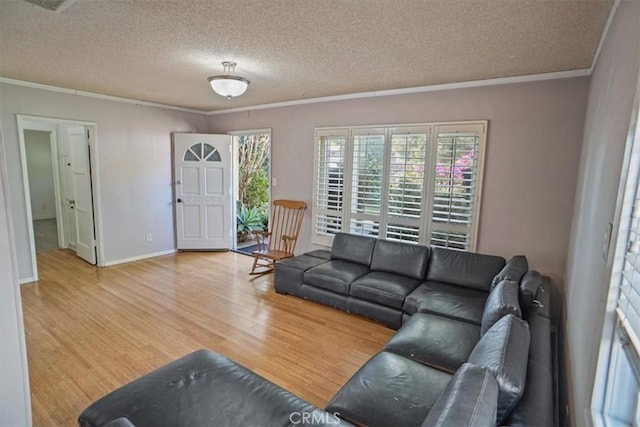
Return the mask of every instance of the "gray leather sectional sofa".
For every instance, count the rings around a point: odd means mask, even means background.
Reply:
[[[399,330],[336,394],[323,410],[313,406],[229,359],[207,350],[200,350],[162,367],[116,390],[90,405],[79,417],[80,426],[191,426],[236,425],[252,426],[339,425],[401,426],[551,426],[556,424],[553,384],[554,357],[552,353],[549,302],[550,280],[528,270],[526,259],[520,255],[507,262],[499,257],[423,247],[342,234],[336,236],[331,252],[316,251],[276,264],[276,291],[296,295],[379,320]]]
[[[378,414],[376,408],[385,408],[382,413],[391,414],[398,412],[378,401],[365,410],[353,402],[374,400],[373,395],[381,396],[385,393],[407,399],[437,389],[429,378],[433,375],[442,378],[442,373],[453,374],[465,362],[478,362],[469,357],[492,324],[505,315],[512,315],[523,320],[527,327],[529,352],[511,352],[508,363],[524,363],[526,378],[522,396],[502,424],[515,425],[548,426],[557,424],[557,394],[553,375],[557,368],[555,350],[552,344],[552,333],[555,329],[550,310],[551,280],[529,269],[525,256],[515,256],[507,262],[502,257],[408,244],[340,233],[336,235],[330,251],[318,250],[283,261],[276,266],[275,290],[283,294],[290,294],[379,321],[398,331],[381,353],[372,359],[327,406],[327,411],[338,411],[353,422],[368,425],[373,419],[361,419],[349,413]],[[370,391],[362,394],[355,385],[359,381],[366,383]],[[360,375],[368,375],[390,371],[388,379],[383,373],[374,378],[356,379]],[[417,384],[407,379],[420,378],[420,370],[425,378]],[[399,360],[402,368],[382,365],[392,365]],[[346,396],[357,396],[353,401],[346,402]],[[375,369],[364,369],[370,364],[376,365]],[[377,425],[393,421],[393,417]],[[402,380],[393,379],[399,373]],[[416,362],[407,364],[404,359]],[[378,393],[371,391],[379,386]]]
[[[419,312],[430,313],[479,325],[485,304],[492,284],[506,264],[502,257],[381,240],[343,233],[339,233],[334,238],[331,251],[315,251],[277,263],[275,275],[275,288],[277,292],[297,296],[380,321],[397,330],[411,315]],[[527,267],[525,257],[516,257],[503,274],[525,274]]]

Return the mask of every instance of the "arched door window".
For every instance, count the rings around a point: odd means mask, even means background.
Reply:
[[[221,157],[219,151],[211,145],[206,143],[197,143],[188,148],[185,152],[183,159],[185,161],[210,161],[221,162]]]

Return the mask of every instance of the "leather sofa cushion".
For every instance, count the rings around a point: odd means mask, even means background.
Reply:
[[[524,427],[529,426],[555,426],[554,417],[552,364],[542,364],[536,361],[529,361],[527,369],[526,386],[522,397],[510,415],[507,424],[512,427],[520,426]]]
[[[435,315],[423,313],[415,313],[389,341],[384,348],[385,351],[391,352],[432,367],[453,374],[467,359],[480,338],[480,328],[476,325]]]
[[[328,261],[327,260],[317,257],[304,254],[290,258],[285,259],[276,263],[276,268],[279,266],[284,266],[292,268],[298,270],[305,271],[311,268],[321,264]]]
[[[528,263],[527,258],[523,255],[518,255],[511,258],[504,267],[494,278],[492,282],[492,286],[496,285],[500,282],[504,280],[509,280],[511,281],[520,282],[521,279],[528,270]]]
[[[429,259],[429,247],[420,245],[414,245],[398,242],[382,240],[377,240],[373,253],[371,265],[371,270],[398,274],[416,279],[424,280]]]
[[[305,253],[304,255],[310,256],[327,260],[331,259],[331,252],[327,250],[315,250]]]
[[[78,420],[81,427],[92,426],[101,426],[119,417],[125,417],[135,426],[196,426],[229,425],[289,425],[291,413],[314,413],[319,409],[225,357],[207,350],[199,350],[145,375],[99,399],[82,412]]]
[[[519,296],[520,298],[520,304],[524,310],[528,310],[531,306],[542,283],[542,277],[540,273],[536,271],[529,271],[521,279],[519,288],[520,288]]]
[[[399,329],[401,325],[401,321],[402,311],[399,309],[388,307],[361,299],[348,296],[347,312],[355,314],[375,320],[382,323],[395,330]]]
[[[431,252],[431,258],[427,276],[427,280],[432,281],[437,281],[472,288],[483,290],[488,292],[494,277],[505,265],[505,260],[501,257],[434,247]]]
[[[274,275],[274,287],[277,292],[283,294],[295,294],[304,281],[304,271],[328,261],[320,258],[307,255],[301,255],[296,257],[288,258],[276,263]]]
[[[334,237],[331,250],[331,258],[337,260],[341,260],[369,266],[371,262],[373,250],[377,239],[373,238],[343,233],[337,233]]]
[[[341,388],[324,409],[331,413],[338,413],[340,417],[359,425],[378,426],[420,426],[431,408],[452,377],[452,375],[429,367],[395,354],[382,351],[372,358]]]
[[[503,280],[492,289],[486,302],[483,312],[481,326],[481,334],[483,335],[499,320],[507,314],[512,314],[521,319],[522,315],[518,300],[519,288],[518,283],[510,280]]]
[[[522,396],[525,387],[530,339],[529,327],[527,323],[513,315],[507,315],[494,324],[482,337],[470,355],[468,362],[487,367],[494,375],[498,384],[499,392],[497,418],[499,423],[505,421]]]
[[[417,279],[384,272],[374,271],[363,276],[352,282],[349,291],[350,295],[359,298],[386,306],[401,309],[403,305],[405,298],[408,294],[420,285],[422,281]]]
[[[348,296],[350,283],[369,272],[368,266],[339,260],[331,260],[305,271],[304,276],[304,283],[310,285],[329,290]]]
[[[529,360],[538,362],[546,366],[552,366],[553,361],[552,358],[551,335],[551,321],[549,318],[539,315],[529,315],[526,321],[528,322],[530,331],[530,339]]]
[[[488,296],[487,292],[459,286],[438,282],[429,281],[422,284],[407,296],[403,308],[404,312],[411,314],[419,312],[429,313],[447,317],[453,319],[465,321],[479,325],[481,322],[484,306]]]
[[[498,388],[495,378],[486,368],[467,363],[466,362],[456,373],[436,402],[421,427],[448,427],[452,426],[483,427],[496,426],[496,411],[498,395]]]

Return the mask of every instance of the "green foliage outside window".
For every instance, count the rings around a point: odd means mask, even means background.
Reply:
[[[268,134],[245,135],[239,138],[239,203],[237,219],[237,235],[239,241],[244,241],[251,237],[251,230],[266,230],[268,226],[269,198],[269,166],[270,138]]]

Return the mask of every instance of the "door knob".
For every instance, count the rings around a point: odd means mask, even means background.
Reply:
[[[178,203],[182,203],[182,199],[178,198],[177,201]]]

